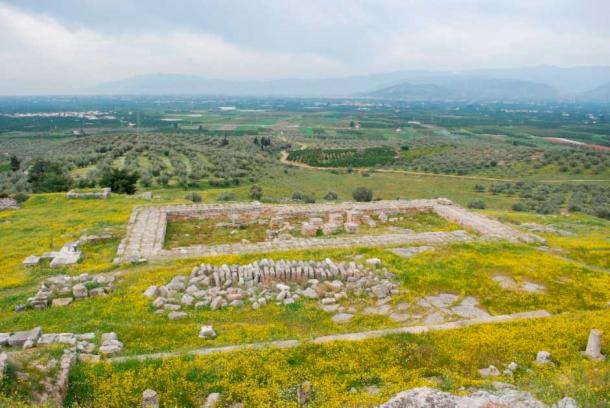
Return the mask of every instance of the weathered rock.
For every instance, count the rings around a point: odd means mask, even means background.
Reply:
[[[149,286],[144,293],[144,296],[151,298],[152,298],[158,295],[158,287],[154,285],[150,286]]]
[[[179,320],[188,317],[188,315],[186,312],[178,311],[172,311],[168,314],[168,318],[171,320]]]
[[[389,287],[389,285],[384,284],[380,284],[375,286],[372,288],[372,293],[379,299],[388,297],[390,295],[391,287]]]
[[[76,298],[83,298],[88,296],[88,291],[85,285],[80,283],[75,285],[74,285],[72,289],[73,296]]]
[[[486,368],[478,369],[478,372],[481,377],[485,378],[493,376],[498,376],[502,374],[500,372],[495,366],[491,365],[490,366]]]
[[[36,327],[28,331],[19,331],[14,333],[9,336],[8,341],[8,345],[15,347],[21,347],[29,340],[35,344],[41,336],[42,332],[41,327]]]
[[[381,266],[381,260],[378,258],[370,258],[366,260],[366,264],[370,266],[377,267]]]
[[[399,393],[385,403],[380,405],[379,408],[489,408],[493,407],[528,408],[546,408],[546,405],[534,398],[531,394],[511,389],[506,389],[496,392],[492,392],[481,390],[467,396],[458,396],[430,388],[415,388],[410,390],[404,391]]]
[[[599,330],[591,329],[588,339],[587,346],[584,355],[591,359],[596,360],[604,360],[605,356],[601,352],[602,332]]]
[[[319,297],[318,293],[312,288],[310,287],[311,288],[306,288],[302,293],[304,297],[311,299],[318,299]]]
[[[59,298],[53,299],[52,303],[51,304],[52,307],[63,307],[69,305],[71,302],[72,304],[73,299],[72,297],[69,297],[65,298]]]
[[[199,334],[200,339],[201,338],[208,339],[212,339],[216,337],[217,335],[215,331],[211,325],[205,325],[201,327]]]
[[[142,408],[157,408],[159,407],[159,403],[157,394],[154,390],[150,389],[146,389],[143,393],[142,400]]]
[[[552,360],[551,353],[546,351],[539,351],[537,354],[535,362],[537,364],[544,365],[553,363],[552,362]]]
[[[219,406],[220,398],[220,394],[218,393],[212,393],[207,396],[207,397],[203,406],[203,408],[216,408]]]
[[[573,398],[569,397],[564,397],[564,398],[560,400],[555,404],[553,404],[551,408],[579,408],[579,407],[577,403]]]
[[[354,314],[344,313],[339,313],[335,315],[330,319],[335,323],[345,323],[352,319],[353,315]]]
[[[35,266],[39,264],[40,260],[40,257],[35,255],[30,255],[23,261],[23,265],[27,267]]]

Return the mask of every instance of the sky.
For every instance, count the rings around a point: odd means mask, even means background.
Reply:
[[[107,82],[144,74],[174,73],[226,79],[318,78],[407,70],[458,71],[472,69],[505,68],[540,65],[577,66],[610,65],[610,1],[606,0],[201,0],[141,0],[0,0],[0,94],[73,93]]]

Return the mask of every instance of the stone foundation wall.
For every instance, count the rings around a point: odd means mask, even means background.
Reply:
[[[439,244],[473,239],[470,235],[463,231],[446,232],[402,233],[368,236],[343,236],[335,238],[299,238],[252,243],[217,245],[197,245],[184,248],[163,249],[168,218],[228,218],[236,214],[248,219],[255,219],[261,216],[269,217],[322,216],[337,212],[358,211],[369,214],[382,212],[389,213],[421,211],[431,211],[476,233],[487,239],[532,242],[538,240],[534,236],[523,233],[497,221],[469,211],[452,203],[446,199],[434,199],[430,200],[391,200],[365,203],[348,202],[336,204],[273,205],[257,203],[209,204],[137,207],[133,211],[128,224],[127,235],[119,246],[115,262],[130,262],[154,259],[211,255],[306,249],[310,248],[418,244]]]

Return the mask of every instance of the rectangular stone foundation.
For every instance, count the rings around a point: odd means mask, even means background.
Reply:
[[[483,239],[531,242],[541,241],[537,237],[523,233],[498,221],[469,211],[444,198],[431,200],[391,200],[365,203],[348,202],[337,204],[274,205],[261,203],[209,204],[135,207],[128,223],[127,234],[119,246],[115,263],[161,259],[212,255],[300,250],[312,248],[423,244],[442,244],[451,242],[472,240],[473,236],[464,231],[411,233],[396,233],[381,235],[343,236],[335,238],[296,238],[287,240],[218,245],[197,245],[183,248],[163,249],[168,219],[231,217],[234,213],[251,220],[260,217],[304,216],[313,217],[354,210],[364,213],[430,211],[479,235]]]

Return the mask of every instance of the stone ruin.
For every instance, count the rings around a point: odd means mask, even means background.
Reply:
[[[19,206],[16,200],[12,198],[0,198],[0,211],[7,210],[14,210],[19,209]]]
[[[71,333],[49,333],[43,334],[41,327],[36,327],[30,330],[7,333],[0,333],[0,347],[10,349],[20,349],[24,351],[0,351],[0,381],[2,380],[8,361],[12,364],[20,381],[32,381],[32,377],[26,372],[18,371],[26,369],[44,377],[39,384],[36,384],[33,400],[37,403],[45,404],[52,401],[56,406],[61,406],[68,390],[70,371],[77,359],[86,362],[98,362],[101,356],[110,356],[120,352],[124,346],[118,339],[115,333],[102,333],[102,345],[98,348],[94,342],[96,335],[92,333],[77,334]],[[58,361],[56,358],[28,361],[28,350],[35,346],[62,345],[67,346]]]
[[[38,346],[57,344],[67,345],[74,348],[79,354],[79,358],[89,361],[95,361],[99,360],[100,355],[109,356],[120,352],[123,348],[123,343],[118,340],[116,333],[102,333],[101,344],[99,348],[92,342],[96,337],[95,333],[74,334],[74,333],[43,333],[41,327],[36,327],[30,330],[7,333],[0,333],[0,346],[13,348],[28,349]],[[99,354],[95,354],[96,348]]]
[[[508,226],[498,221],[470,211],[454,204],[446,199],[412,200],[378,201],[367,203],[348,202],[336,204],[278,205],[253,203],[146,206],[134,208],[129,221],[126,235],[118,247],[115,263],[128,262],[141,262],[146,260],[242,253],[249,253],[338,247],[421,244],[445,244],[457,241],[468,241],[473,239],[517,241],[532,243],[544,241],[537,237]],[[256,222],[268,218],[270,227],[266,241],[251,243],[247,242],[216,245],[196,245],[185,247],[164,249],[167,222],[173,219],[214,219],[229,220],[235,227],[245,222]],[[414,233],[409,230],[392,231],[385,234],[365,235],[355,234],[363,223],[373,227],[377,222],[371,216],[377,215],[379,222],[392,221],[394,214],[420,211],[432,212],[475,233],[477,238],[464,231]],[[285,219],[290,217],[299,217],[307,219],[301,226],[302,237],[292,237],[286,230]],[[321,238],[316,235],[331,235],[340,230],[348,232],[346,236],[327,237]]]
[[[516,390],[512,385],[504,383],[495,383],[496,389],[491,391],[485,390],[477,390],[468,395],[455,395],[435,389],[426,387],[416,388],[401,392],[397,394],[388,401],[380,405],[379,408],[489,408],[493,407],[502,408],[547,408],[547,405],[536,399],[529,393]],[[550,408],[578,408],[575,400],[567,396],[555,404]]]
[[[21,305],[17,307],[18,312],[28,307],[35,309],[44,309],[50,306],[54,307],[61,307],[66,306],[75,301],[81,300],[90,297],[105,296],[115,290],[114,284],[116,280],[116,276],[111,274],[103,275],[105,274],[91,275],[85,273],[77,276],[59,275],[46,278],[42,283],[36,295],[28,299],[25,307]]]
[[[34,255],[30,255],[23,261],[23,265],[27,267],[31,267],[39,265],[40,261],[44,259],[50,259],[50,267],[55,268],[75,264],[82,258],[82,253],[79,249],[80,246],[90,242],[112,239],[114,235],[108,234],[102,234],[98,235],[83,235],[78,240],[64,244],[60,251],[47,252],[40,256]]]
[[[247,303],[255,310],[271,302],[281,305],[288,305],[301,298],[316,299],[324,310],[331,311],[337,310],[339,300],[350,295],[371,297],[377,299],[388,299],[398,291],[392,275],[384,267],[375,272],[381,262],[374,258],[367,261],[368,267],[352,262],[336,263],[329,259],[322,261],[269,260],[265,259],[245,265],[229,265],[215,266],[208,264],[203,264],[194,268],[190,276],[176,276],[166,285],[149,287],[143,294],[150,298],[155,298],[152,304],[157,313],[169,313],[168,317],[173,320],[188,317],[183,308],[201,308],[208,307],[213,310],[229,306],[241,306]]]
[[[30,267],[38,265],[42,259],[50,259],[50,267],[55,268],[74,264],[80,261],[82,253],[79,249],[79,240],[74,242],[66,243],[61,249],[60,251],[51,252],[47,252],[40,256],[32,255],[28,256],[23,262],[23,266]]]
[[[102,188],[101,191],[85,192],[78,192],[71,190],[65,195],[69,199],[106,199],[110,197],[111,193],[111,188]]]

